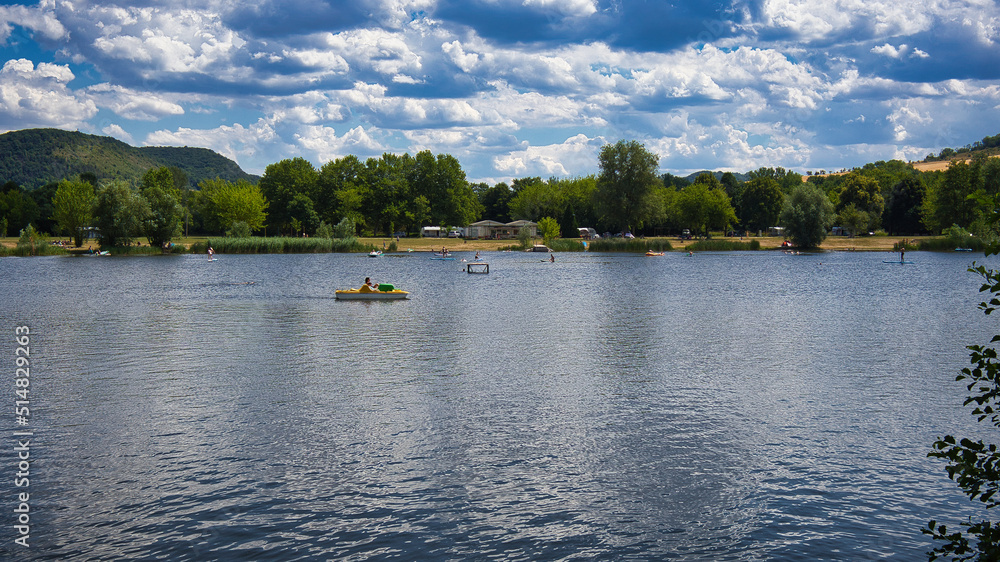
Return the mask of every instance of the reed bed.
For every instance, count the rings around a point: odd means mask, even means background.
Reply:
[[[585,248],[582,240],[576,239],[555,239],[550,241],[547,245],[551,250],[558,252],[581,252],[585,250]]]
[[[15,256],[20,257],[37,256],[65,255],[69,253],[65,248],[44,243],[42,244],[36,244],[33,253],[30,246],[26,245],[19,245],[15,247],[0,247],[0,257],[6,257]]]
[[[644,253],[648,251],[660,252],[673,250],[671,243],[666,238],[633,239],[611,238],[601,239],[592,241],[589,246],[589,251],[600,252],[623,252]]]
[[[244,238],[210,238],[206,241],[193,244],[190,249],[191,253],[206,253],[210,246],[216,253],[237,254],[288,253],[368,252],[375,248],[370,245],[361,244],[356,238],[333,239],[317,237],[313,238],[283,237],[248,237]]]
[[[980,238],[971,236],[948,236],[948,237],[925,239],[918,242],[916,249],[923,251],[953,251],[959,248],[966,248],[978,252],[982,252],[986,247],[989,244]],[[894,248],[895,251],[900,250],[897,243]],[[912,248],[912,245],[907,244],[907,248]]]
[[[690,251],[753,251],[760,250],[761,246],[759,240],[752,240],[748,242],[727,240],[706,239],[700,240],[686,246],[685,250]]]

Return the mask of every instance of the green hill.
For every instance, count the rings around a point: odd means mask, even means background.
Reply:
[[[30,189],[87,173],[94,174],[99,180],[118,179],[137,181],[150,169],[165,166],[175,166],[186,173],[192,186],[196,186],[201,180],[219,177],[231,181],[243,179],[256,183],[259,178],[246,173],[233,161],[205,148],[173,147],[134,147],[113,138],[57,129],[26,129],[0,134],[0,184],[12,181],[25,188]]]

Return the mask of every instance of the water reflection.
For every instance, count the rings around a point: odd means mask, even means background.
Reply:
[[[882,268],[880,255],[672,254],[655,259],[625,255],[563,255],[554,265],[530,255],[496,253],[488,276],[466,275],[458,262],[433,261],[415,254],[372,261],[362,256],[224,256],[212,264],[199,257],[3,260],[4,322],[30,317],[40,354],[39,519],[47,530],[37,552],[58,559],[144,557],[191,558],[595,558],[686,559],[917,557],[928,548],[918,530],[930,517],[959,519],[970,511],[937,462],[924,458],[930,442],[940,433],[973,431],[952,374],[966,362],[963,346],[987,338],[991,329],[974,307],[978,283],[956,256],[921,254],[918,267]],[[396,284],[414,294],[410,301],[384,303],[333,301],[333,291],[367,277]]]

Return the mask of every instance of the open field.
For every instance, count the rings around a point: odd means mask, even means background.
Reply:
[[[452,251],[495,251],[518,244],[516,240],[469,240],[450,238],[415,238],[401,238],[397,243],[397,251],[439,251],[444,247]],[[894,236],[867,236],[851,238],[844,236],[829,236],[819,249],[831,251],[892,251],[894,245],[904,238],[912,244],[934,237]],[[780,237],[728,237],[714,236],[718,240],[745,241],[756,240],[760,242],[761,249],[778,249],[784,239]],[[362,244],[388,248],[394,238],[382,237],[360,238]],[[696,240],[683,240],[667,237],[675,251],[682,251]],[[205,241],[208,237],[185,237],[174,242],[186,248],[199,241]],[[0,238],[0,246],[16,247],[17,237]],[[542,240],[538,238],[535,243],[541,244]],[[88,243],[84,242],[83,248],[88,248]],[[96,249],[96,243],[89,244]]]
[[[915,162],[911,164],[913,168],[921,172],[938,171],[946,170],[954,160],[942,160],[944,161],[920,162]],[[968,162],[968,160],[960,160],[963,162]]]
[[[952,162],[961,162],[970,163],[970,159],[957,158],[949,159],[950,160],[910,162],[911,167],[920,172],[939,171],[947,170]],[[832,172],[825,174],[814,174],[810,176],[805,175],[802,177],[803,182],[807,182],[810,177],[823,177],[847,175],[850,172]],[[991,158],[995,158],[1000,157],[1000,155],[992,155]]]

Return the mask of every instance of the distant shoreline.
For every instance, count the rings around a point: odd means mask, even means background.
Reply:
[[[422,252],[441,251],[444,247],[453,252],[498,251],[518,245],[517,240],[485,240],[454,238],[400,238],[397,242],[395,238],[380,237],[358,238],[362,244],[388,250],[391,243],[396,241],[396,252]],[[894,251],[894,246],[904,239],[914,245],[922,241],[942,238],[931,236],[893,236],[880,235],[855,237],[839,236],[828,236],[817,250],[824,251]],[[726,237],[714,236],[712,240],[723,240],[740,242],[759,241],[761,251],[779,249],[784,239],[780,237]],[[675,251],[683,251],[698,240],[682,240],[676,237],[662,237],[669,242]],[[183,237],[174,243],[189,248],[194,243],[206,241],[209,237]],[[17,237],[0,238],[0,245],[10,248],[16,247]],[[90,242],[89,246],[97,249],[97,243]],[[89,243],[84,243],[83,248],[87,248]],[[535,243],[542,243],[539,238]]]

